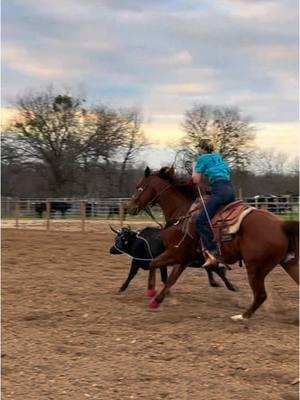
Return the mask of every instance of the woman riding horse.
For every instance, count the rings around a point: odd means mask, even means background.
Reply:
[[[193,182],[199,186],[203,185],[205,177],[211,186],[211,193],[202,211],[198,216],[196,220],[196,224],[197,230],[202,242],[202,245],[206,259],[203,267],[213,266],[217,264],[220,255],[217,245],[214,241],[213,232],[211,222],[212,219],[221,208],[235,200],[235,195],[231,180],[229,167],[227,163],[220,154],[214,152],[214,147],[208,140],[202,139],[196,147],[198,151],[199,156],[196,163],[192,177]]]
[[[246,267],[249,283],[253,293],[253,301],[243,313],[233,316],[233,320],[242,320],[250,318],[266,299],[265,278],[279,263],[293,280],[299,284],[299,221],[283,221],[277,216],[265,210],[253,209],[242,221],[238,232],[232,236],[231,240],[222,242],[222,256],[226,264],[233,264],[242,259]],[[190,262],[199,256],[198,249],[198,237],[194,223],[190,221],[186,224],[182,217],[187,215],[196,198],[196,193],[192,192],[190,185],[178,186],[173,168],[164,168],[153,174],[147,166],[142,178],[138,182],[134,193],[126,207],[128,213],[135,215],[149,206],[157,204],[161,207],[165,216],[167,223],[162,232],[165,251],[150,263],[150,269],[160,268],[166,266],[174,266],[163,289],[149,304],[151,308],[158,308],[163,301],[168,291],[175,283]],[[290,253],[294,254],[292,258],[286,257]],[[184,225],[189,229],[187,235]]]

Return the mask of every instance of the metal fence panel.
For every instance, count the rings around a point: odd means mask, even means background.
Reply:
[[[128,202],[129,198],[81,199],[32,199],[20,200],[9,198],[2,198],[1,206],[2,222],[2,227],[12,227],[23,228],[32,227],[38,229],[55,229],[59,227],[76,226],[76,230],[80,230],[84,231],[97,222],[106,222],[106,224],[110,221],[118,222],[120,218],[120,207]],[[295,197],[279,200],[274,198],[262,200],[257,198],[247,198],[243,199],[248,204],[259,209],[265,209],[281,216],[286,219],[298,219],[299,211],[299,197]],[[145,212],[137,216],[126,216],[126,222],[142,222],[148,225],[153,222]],[[152,207],[153,214],[160,223],[164,221],[162,212],[159,207]]]

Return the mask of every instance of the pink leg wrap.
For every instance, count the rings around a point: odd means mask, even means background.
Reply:
[[[154,299],[153,299],[149,301],[149,307],[152,309],[158,309],[160,307],[160,303],[159,303]]]
[[[147,296],[152,298],[155,297],[155,296],[157,292],[155,289],[148,289],[147,292]]]

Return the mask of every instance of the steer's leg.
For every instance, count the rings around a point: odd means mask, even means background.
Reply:
[[[133,278],[134,278],[137,273],[139,269],[139,267],[134,261],[136,260],[133,260],[131,266],[128,276],[126,280],[122,285],[119,290],[119,293],[125,291],[129,285],[129,284]]]
[[[162,267],[161,269],[160,267],[161,280],[164,284],[166,283],[168,278],[167,267]]]

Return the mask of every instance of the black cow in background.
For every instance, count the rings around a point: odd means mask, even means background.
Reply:
[[[272,194],[267,194],[265,195],[257,195],[253,197],[254,202],[254,206],[259,209],[264,209],[274,213],[276,213],[277,209],[278,197]]]
[[[119,216],[119,211],[120,213],[119,206],[108,206],[108,211],[106,219],[107,218],[108,219],[116,217],[114,216]]]
[[[97,215],[96,208],[96,203],[86,202],[85,205],[85,214],[87,218],[89,218],[93,216],[94,217],[98,216]]]
[[[72,208],[72,204],[65,202],[50,202],[50,214],[54,212],[60,212],[62,217],[65,217],[65,215],[68,210]],[[41,218],[43,217],[43,213],[46,212],[47,208],[47,203],[45,202],[34,203],[34,208],[37,215]]]
[[[109,206],[104,206],[104,211],[103,209],[103,205],[99,207],[98,203],[94,202],[86,202],[85,205],[85,213],[87,218],[96,217],[98,214],[103,216],[105,210],[107,220],[108,219],[112,218],[115,216],[119,216],[119,206],[115,206],[107,205]],[[101,209],[103,212],[103,214],[101,213]]]
[[[149,270],[149,266],[151,259],[157,257],[165,250],[162,239],[162,231],[160,228],[150,227],[145,228],[139,232],[132,230],[129,228],[122,228],[119,232],[111,228],[117,234],[114,245],[110,249],[110,254],[122,254],[123,252],[133,257],[130,270],[127,278],[119,290],[121,292],[125,290],[140,268],[144,270]],[[236,289],[226,277],[226,271],[224,267],[216,266],[205,269],[207,273],[210,286],[215,287],[221,286],[214,280],[213,272],[217,274],[223,281],[228,289],[232,291],[236,291]],[[160,268],[162,282],[165,283],[167,279],[167,267]],[[189,265],[189,267],[200,268],[204,262],[204,259],[200,262],[200,253],[199,255],[199,259]],[[138,258],[145,259],[149,260],[138,260]]]

